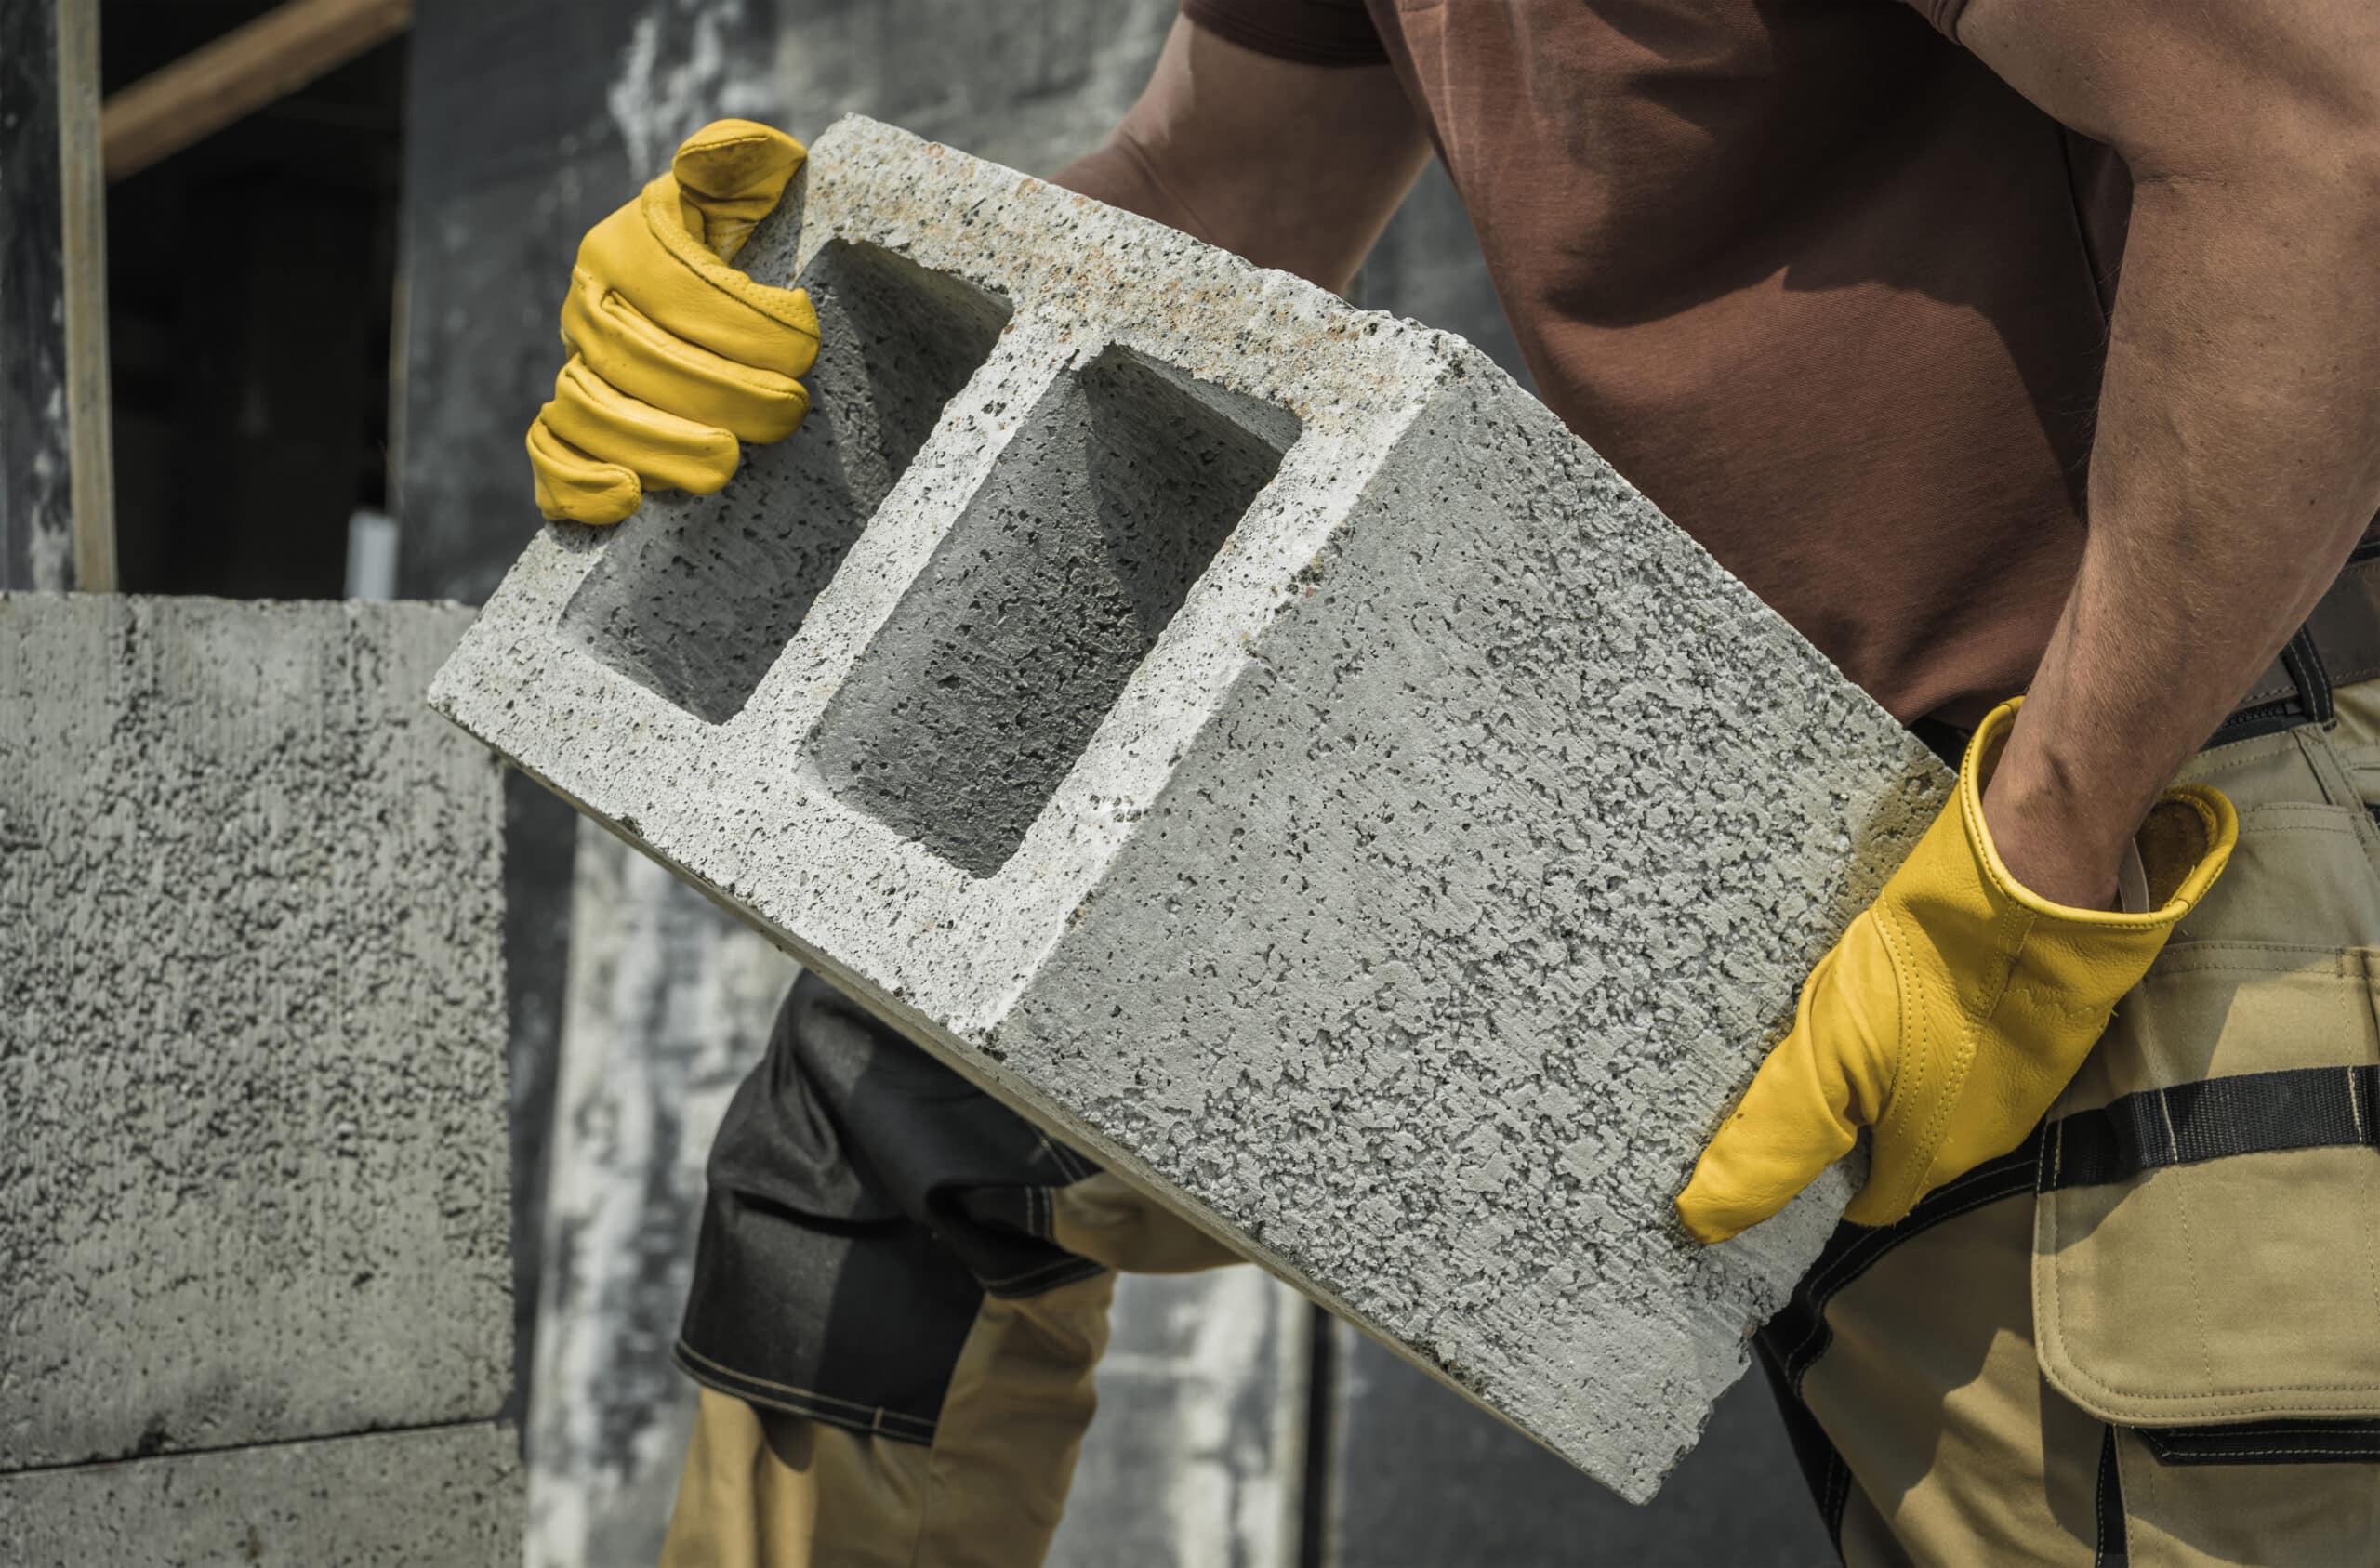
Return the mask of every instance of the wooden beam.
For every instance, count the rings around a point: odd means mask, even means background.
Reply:
[[[99,0],[57,0],[61,237],[65,266],[63,281],[64,380],[71,460],[70,497],[75,586],[82,592],[116,592],[118,576],[113,506],[112,418],[107,293],[106,192],[100,141]]]
[[[413,19],[414,0],[284,0],[284,4],[108,98],[101,117],[106,175],[111,182],[137,172],[309,83],[408,29]]]
[[[104,191],[99,178],[97,0],[0,0],[0,589],[111,591],[115,585],[105,312]]]

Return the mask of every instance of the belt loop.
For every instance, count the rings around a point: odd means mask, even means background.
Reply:
[[[2296,632],[2281,652],[2280,658],[2296,684],[2308,722],[2328,725],[2334,716],[2334,706],[2329,674],[2315,641],[2310,622]]]

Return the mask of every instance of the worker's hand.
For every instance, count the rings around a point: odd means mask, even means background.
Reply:
[[[582,242],[562,315],[562,336],[572,354],[526,439],[542,515],[593,524],[617,523],[636,511],[645,488],[674,487],[707,494],[723,486],[738,466],[739,441],[768,442],[790,434],[807,413],[808,398],[798,379],[816,358],[818,320],[805,291],[763,286],[729,265],[759,221],[773,210],[807,152],[784,133],[746,121],[722,119],[683,142],[669,172],[594,228]]]
[[[1772,1215],[1852,1146],[1858,1127],[1873,1128],[1871,1175],[1844,1218],[1871,1227],[1901,1219],[1926,1192],[2020,1144],[2082,1064],[2121,997],[2140,981],[2175,926],[2220,875],[2237,838],[2237,815],[2222,793],[2200,784],[2168,790],[2136,837],[2154,912],[2136,916],[2051,904],[2016,884],[1991,846],[1980,797],[2018,706],[2010,702],[1989,716],[1968,748],[1954,797],[1873,902],[1816,968],[1802,991],[1794,1026],[1764,1062],[1743,1100],[1710,1141],[1676,1206],[1688,1232],[1706,1244],[1724,1240]]]

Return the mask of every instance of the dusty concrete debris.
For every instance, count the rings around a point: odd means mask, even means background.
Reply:
[[[1801,978],[1931,816],[1948,779],[1922,747],[1482,355],[1452,336],[1374,314],[1153,224],[877,124],[850,118],[818,140],[788,217],[746,253],[754,275],[812,287],[826,327],[810,425],[710,499],[664,498],[615,532],[553,525],[536,535],[436,684],[436,705],[968,1071],[1631,1497],[1647,1497],[1744,1364],[1744,1337],[1815,1254],[1848,1191],[1837,1178],[1737,1244],[1699,1252],[1673,1229],[1668,1206],[1702,1140],[1787,1019]]]

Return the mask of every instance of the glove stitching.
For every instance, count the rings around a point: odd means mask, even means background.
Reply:
[[[1908,1121],[1908,1111],[1915,1104],[1931,1075],[1933,1061],[1929,1047],[1927,1011],[1920,1003],[1922,991],[1915,967],[1914,944],[1901,928],[1899,916],[1890,903],[1881,899],[1871,907],[1893,963],[1900,1035],[1899,1049],[1887,1055],[1891,1080],[1876,1120],[1876,1136],[1880,1142],[1897,1133]],[[1910,1179],[1897,1173],[1883,1177],[1890,1205],[1883,1222],[1891,1223],[1904,1218],[1916,1201],[1914,1194],[1902,1199]],[[1875,1164],[1883,1165],[1882,1149],[1875,1153]],[[1871,1186],[1877,1185],[1878,1174],[1871,1169]],[[1916,1039],[1908,1037],[1913,1027]]]
[[[666,176],[648,185],[641,201],[641,217],[665,255],[706,284],[733,297],[766,319],[808,338],[813,346],[819,340],[815,322],[800,319],[811,313],[806,295],[799,291],[770,289],[739,270],[719,260],[687,232],[672,212],[656,215],[654,205],[674,208],[678,190],[674,178]],[[799,293],[803,310],[799,314],[785,314]],[[693,248],[702,250],[699,259],[690,252]]]
[[[783,402],[790,402],[794,391],[800,390],[799,382],[774,370],[750,365],[684,341],[650,320],[619,290],[605,290],[597,308],[620,324],[624,331],[637,335],[655,354],[683,373],[712,383],[727,382],[736,389]],[[690,348],[718,362],[716,366],[683,351]]]
[[[558,407],[574,424],[582,423],[625,432],[630,439],[647,444],[665,458],[715,464],[723,459],[734,465],[741,452],[732,433],[661,408],[611,385],[574,356],[557,377],[557,395],[541,415],[558,436],[563,431],[551,416]],[[595,449],[583,440],[573,443],[592,454]],[[631,422],[641,422],[643,428],[631,428]]]
[[[2034,922],[2034,916],[2018,906],[1997,917],[1994,926],[2014,926],[2013,939],[1997,947],[2004,955],[1988,1007],[1974,1018],[1961,1006],[1962,1018],[1967,1020],[1954,1046],[1942,1092],[1937,1098],[1905,1179],[1907,1206],[1911,1208],[1935,1187],[1934,1169],[1969,1079],[1983,1039],[2008,994],[2016,967],[2016,958]],[[1956,976],[1952,977],[1953,995],[1956,992]]]

